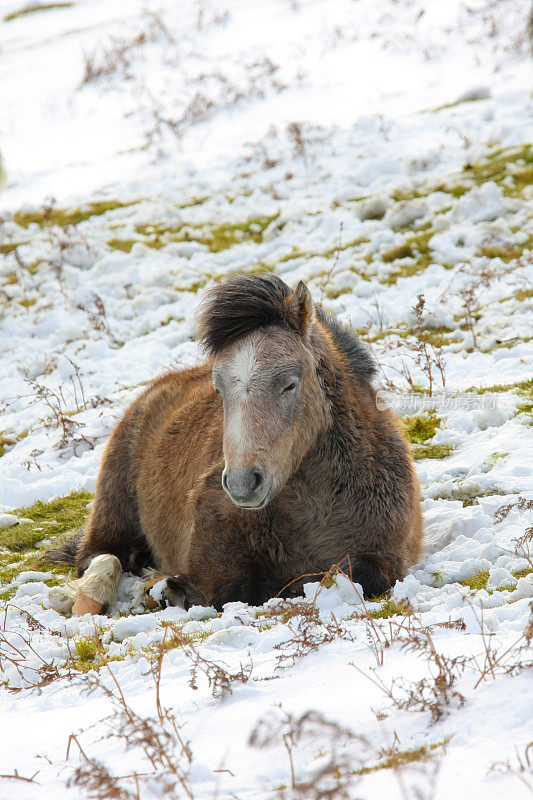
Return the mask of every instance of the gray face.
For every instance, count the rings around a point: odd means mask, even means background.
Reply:
[[[222,397],[224,413],[224,428],[223,441],[225,464],[222,480],[223,488],[234,503],[241,508],[257,510],[264,507],[284,483],[290,473],[291,461],[301,408],[302,381],[305,371],[305,365],[298,348],[291,342],[294,337],[275,329],[256,331],[238,342],[219,358],[213,369],[213,385]]]

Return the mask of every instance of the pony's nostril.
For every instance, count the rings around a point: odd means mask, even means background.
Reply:
[[[222,476],[222,483],[223,487],[227,492],[228,490],[228,484],[227,473],[225,469],[224,470]]]
[[[264,473],[258,468],[254,468],[252,471],[252,476],[254,483],[253,487],[253,491],[256,492],[261,488],[264,482]]]

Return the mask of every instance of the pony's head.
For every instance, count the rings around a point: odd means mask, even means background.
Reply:
[[[300,281],[293,292],[278,276],[240,276],[216,285],[206,294],[197,319],[197,336],[213,359],[213,385],[222,398],[224,416],[223,445],[225,464],[222,481],[225,490],[237,507],[260,510],[280,491],[328,423],[328,405],[323,386],[317,372],[317,361],[311,345],[311,332],[318,323],[316,310],[308,288]]]

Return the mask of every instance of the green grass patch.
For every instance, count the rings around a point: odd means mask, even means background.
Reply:
[[[404,324],[400,324],[397,328],[384,329],[370,335],[366,328],[359,328],[356,333],[368,343],[374,343],[382,340],[390,336],[394,336],[405,339],[416,334]],[[424,338],[431,344],[435,346],[444,346],[462,341],[462,337],[457,335],[453,329],[443,327],[436,330],[424,330]]]
[[[480,185],[487,181],[493,181],[500,185],[504,195],[516,197],[521,196],[525,188],[533,185],[533,145],[526,144],[521,146],[497,149],[475,162],[468,162],[463,168],[463,175],[476,185]],[[502,182],[509,176],[513,179],[511,184]]]
[[[451,176],[449,180],[442,183],[408,190],[396,189],[392,194],[392,199],[398,202],[405,201],[427,197],[435,192],[439,191],[450,195],[457,199],[469,191],[472,187],[480,185],[487,181],[491,180],[502,186],[503,195],[517,197],[522,195],[525,189],[533,184],[533,145],[525,144],[517,147],[498,148],[477,161],[467,163],[459,175]],[[509,175],[513,182],[503,182]]]
[[[24,243],[20,242],[11,242],[7,243],[0,244],[0,254],[7,255],[16,250],[19,245]]]
[[[394,190],[391,196],[397,202],[403,202],[427,197],[436,192],[442,192],[450,195],[457,199],[466,193],[469,189],[464,184],[458,183],[449,184],[444,182],[439,184],[424,187],[417,189],[412,189],[407,191],[399,189]]]
[[[434,436],[437,429],[441,427],[442,420],[434,410],[429,410],[427,413],[413,416],[404,417],[402,420],[408,440],[412,444],[422,444]]]
[[[449,741],[449,737],[441,741],[415,748],[402,751],[393,750],[391,754],[374,765],[362,767],[354,771],[354,774],[363,775],[381,770],[392,769],[396,770],[409,764],[426,762],[435,757],[444,749]]]
[[[65,576],[69,574],[70,568],[64,565],[46,563],[41,554],[37,551],[28,555],[27,553],[2,553],[0,556],[0,584],[5,585],[9,584],[13,581],[22,573],[28,571],[35,571],[52,573],[50,577],[42,579],[49,587],[59,585],[64,582]],[[16,594],[18,587],[14,586],[3,590],[0,594],[0,600],[5,601],[10,600]]]
[[[24,439],[30,431],[26,430],[16,435],[6,435],[0,432],[0,458],[13,446],[18,442]]]
[[[4,16],[3,18],[5,22],[11,21],[20,17],[37,12],[50,10],[53,9],[73,7],[74,3],[72,2],[55,2],[50,4],[42,3],[38,3],[23,7],[22,9],[10,13]]]
[[[428,229],[411,236],[406,239],[404,243],[382,254],[381,258],[383,262],[393,264],[392,272],[385,278],[383,282],[391,285],[395,284],[400,277],[410,277],[425,270],[432,260],[431,250],[429,246],[429,241],[436,232],[432,229]],[[394,265],[395,262],[405,258],[414,259],[414,263],[401,265]]]
[[[10,436],[6,436],[6,435],[0,432],[0,458],[5,454],[7,448],[11,447],[17,442],[14,438]]]
[[[412,610],[408,605],[396,602],[392,600],[387,599],[380,608],[368,612],[370,617],[377,619],[386,619],[391,617],[400,615],[403,616],[410,616],[413,612]]]
[[[533,288],[525,289],[521,288],[516,291],[513,296],[514,297],[521,302],[529,299],[533,298]]]
[[[487,93],[486,96],[480,97],[474,97],[459,99],[449,103],[443,104],[430,110],[433,113],[439,112],[439,111],[456,107],[463,104],[479,102],[479,101],[488,99],[489,95]]]
[[[484,589],[486,589],[489,576],[489,572],[485,570],[481,570],[461,581],[460,580],[461,585],[465,586],[473,590],[478,591]]]
[[[6,548],[13,552],[21,552],[34,547],[36,543],[43,539],[56,538],[80,528],[84,522],[88,513],[86,505],[93,498],[90,493],[83,491],[76,491],[65,497],[59,498],[46,503],[38,502],[27,508],[18,509],[14,512],[17,516],[32,519],[31,523],[22,523],[9,528],[0,530],[0,547]]]
[[[66,665],[71,668],[84,673],[94,670],[98,670],[104,663],[120,661],[124,658],[118,655],[112,656],[108,655],[101,639],[103,629],[99,629],[93,636],[77,639],[74,642],[74,651]]]
[[[84,670],[93,666],[98,653],[98,644],[95,637],[86,637],[88,638],[78,639],[74,643],[77,659],[76,660]]]
[[[81,222],[96,216],[100,216],[111,210],[128,207],[134,204],[133,202],[124,203],[117,200],[110,200],[106,201],[99,201],[85,204],[76,208],[68,209],[51,208],[35,212],[18,212],[14,214],[13,219],[15,223],[26,229],[30,224],[35,223],[41,226],[46,226],[57,225],[63,227],[70,225],[76,225]]]
[[[490,393],[507,392],[512,391],[524,395],[531,394],[533,400],[533,378],[512,384],[497,384],[485,387],[471,387],[465,391],[474,392],[478,394]]]
[[[123,239],[113,238],[107,242],[108,246],[113,250],[120,250],[124,252],[129,253],[137,240],[129,239]]]
[[[203,226],[198,228],[185,224],[175,228],[162,224],[137,225],[136,230],[143,238],[138,240],[151,248],[159,249],[173,242],[196,242],[205,246],[213,253],[220,252],[240,243],[247,242],[259,243],[263,241],[263,234],[266,229],[278,216],[277,214],[272,216],[252,218],[241,223],[215,226]],[[108,243],[115,248],[129,252],[135,241],[125,240],[115,239]]]
[[[408,257],[414,257],[413,251],[409,243],[405,242],[405,243],[395,247],[388,251],[382,254],[381,258],[385,263],[389,263],[394,261]]]
[[[413,459],[419,460],[427,458],[430,459],[443,459],[450,455],[455,450],[455,446],[446,444],[427,444],[423,445],[415,445],[412,449]]]
[[[517,413],[522,413],[532,415],[533,413],[533,401],[529,401],[522,403],[517,406]]]
[[[500,393],[513,392],[524,400],[517,405],[517,413],[533,414],[533,379],[529,379],[524,381],[513,384],[496,384],[491,386],[478,388],[473,386],[465,391],[474,392],[478,394],[493,393]]]
[[[181,630],[183,626],[179,626],[174,623],[162,623],[162,626],[168,631],[168,635],[166,635],[163,642],[144,648],[143,651],[148,657],[157,657],[161,651],[166,652],[172,650],[194,645],[209,638],[214,631],[205,631],[197,633],[185,633]]]
[[[520,258],[525,250],[531,248],[531,242],[529,241],[523,245],[506,248],[497,246],[482,246],[480,251],[481,255],[491,258],[498,258],[507,263]],[[520,299],[525,299],[525,295],[524,297]]]
[[[514,586],[502,586],[495,589],[487,589],[487,585],[489,577],[489,572],[485,570],[481,570],[458,583],[475,591],[486,590],[490,595],[496,591],[508,590],[513,592]],[[528,567],[524,569],[516,571],[512,571],[512,575],[518,580],[519,579],[533,573],[533,567]]]

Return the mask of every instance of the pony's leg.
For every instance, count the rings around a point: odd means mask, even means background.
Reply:
[[[382,553],[355,556],[351,563],[351,577],[353,582],[361,585],[365,598],[382,595],[392,587],[397,579],[401,579],[403,574],[399,557],[391,553],[386,555]]]
[[[126,415],[116,428],[106,448],[98,478],[92,511],[84,534],[80,541],[76,561],[78,580],[65,584],[62,612],[72,610],[74,614],[100,613],[105,606],[110,604],[116,599],[116,590],[123,570],[128,568],[134,547],[142,537],[132,477],[131,453],[134,448],[136,433],[136,412],[133,407]],[[53,594],[51,601],[57,600]]]

